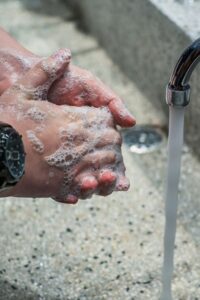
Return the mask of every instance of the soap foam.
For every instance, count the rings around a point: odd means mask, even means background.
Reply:
[[[46,162],[52,167],[56,167],[63,171],[63,182],[61,187],[59,196],[65,197],[70,193],[80,198],[81,194],[80,187],[76,184],[74,186],[74,179],[76,175],[74,172],[75,168],[83,159],[87,154],[92,153],[96,150],[96,146],[99,142],[103,131],[107,128],[111,115],[107,108],[103,107],[99,109],[88,107],[76,107],[64,106],[63,109],[67,116],[70,121],[68,125],[60,127],[58,133],[59,131],[60,144],[59,148],[53,153],[45,157]],[[118,150],[116,147],[116,151],[120,151],[117,159],[117,163],[121,161],[120,150],[120,146]],[[109,150],[113,151],[113,146],[107,146],[102,150]],[[92,167],[93,162],[91,160],[91,173],[98,169]],[[84,136],[82,136],[80,130],[83,130]],[[71,112],[72,114],[72,118],[75,122],[71,121]],[[119,172],[121,172],[121,168],[119,168]],[[100,151],[99,147],[97,151]],[[76,121],[78,118],[79,122]],[[114,167],[111,168],[114,170]]]
[[[34,132],[35,131],[29,130],[25,133],[27,133],[27,136],[31,143],[34,150],[39,153],[42,154],[44,151],[44,145],[40,139],[38,138]]]
[[[46,113],[38,108],[39,107],[34,106],[30,108],[29,108],[26,113],[27,117],[35,121],[40,123],[44,121],[45,119],[46,121]]]

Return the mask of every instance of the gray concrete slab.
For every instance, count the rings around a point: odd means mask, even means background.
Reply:
[[[162,146],[159,150],[153,153],[141,156],[131,154],[125,144],[123,148],[124,161],[127,167],[127,174],[131,182],[131,189],[126,193],[116,193],[106,198],[96,197],[73,206],[59,204],[50,199],[19,199],[9,198],[0,200],[0,300],[101,300],[106,299],[133,300],[159,300],[163,244],[164,214],[163,195],[166,160],[166,139],[164,139]],[[56,30],[47,30],[45,35],[41,34],[44,29],[43,24],[48,24],[49,28],[53,28],[55,23],[55,14],[41,14],[40,5],[44,5],[42,0],[34,10],[18,1],[0,2],[0,3],[0,10],[7,8],[3,17],[0,22],[5,29],[11,29],[11,24],[7,21],[13,17],[12,2],[18,8],[18,12],[15,16],[15,24],[12,28],[12,33],[34,52],[37,48],[40,54],[47,55],[62,45],[76,45],[74,60],[76,64],[89,69],[97,75],[125,99],[128,106],[135,114],[140,124],[148,123],[162,126],[166,124],[166,117],[153,106],[142,89],[121,73],[119,69],[110,59],[93,38],[78,31],[72,21],[67,21],[62,17],[60,28],[74,28],[59,35]],[[180,192],[183,197],[181,201],[176,246],[174,285],[173,286],[175,299],[182,300],[199,300],[200,290],[199,281],[200,271],[198,227],[199,162],[192,156],[189,149],[184,147],[182,184]],[[91,51],[89,45],[88,51],[81,51],[85,41],[89,41],[98,48]],[[63,5],[53,1],[56,5],[56,9],[63,11]],[[28,14],[26,21],[21,17]],[[33,27],[35,23],[39,24],[37,28]],[[70,14],[66,8],[66,16]],[[54,10],[48,6],[48,11]],[[78,46],[80,42],[80,53]]]
[[[188,35],[191,39],[195,39],[199,38],[200,32],[200,21],[198,17],[198,16],[200,12],[200,4],[199,0],[150,0],[150,2],[154,4],[159,10],[171,20]]]

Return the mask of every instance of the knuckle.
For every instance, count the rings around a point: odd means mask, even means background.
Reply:
[[[116,153],[112,151],[109,151],[107,154],[106,158],[105,159],[109,162],[114,163],[116,160]]]
[[[114,143],[120,145],[122,144],[122,137],[120,133],[116,131],[115,130]]]

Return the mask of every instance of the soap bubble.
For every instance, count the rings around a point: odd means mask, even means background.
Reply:
[[[40,139],[38,138],[34,132],[35,131],[29,130],[27,132],[27,136],[31,143],[33,148],[36,152],[43,153],[44,151],[44,145]]]

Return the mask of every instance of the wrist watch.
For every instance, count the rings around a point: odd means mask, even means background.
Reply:
[[[16,183],[17,184],[24,174],[25,166],[25,154],[23,142],[22,137],[13,127],[8,124],[2,123],[0,121],[0,191],[6,190],[13,187]]]

